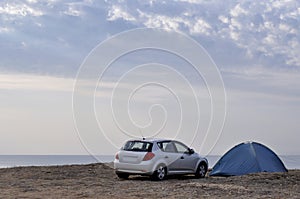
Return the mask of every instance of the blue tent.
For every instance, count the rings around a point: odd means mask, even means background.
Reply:
[[[210,176],[229,176],[242,175],[251,173],[262,172],[288,172],[283,163],[275,153],[271,150],[265,146],[259,143],[253,142],[245,142],[247,143],[242,143],[236,146],[231,149],[224,155],[220,159],[214,166],[211,172],[210,171]]]

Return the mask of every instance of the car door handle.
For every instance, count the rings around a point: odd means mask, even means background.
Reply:
[[[166,158],[170,158],[167,156],[163,157]]]
[[[181,159],[184,159],[183,155],[182,157],[181,155]]]

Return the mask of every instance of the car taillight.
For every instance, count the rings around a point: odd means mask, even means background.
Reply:
[[[119,157],[118,152],[115,156],[115,159],[119,160]]]
[[[155,154],[151,152],[147,152],[143,159],[143,161],[147,161],[152,159],[155,155]]]

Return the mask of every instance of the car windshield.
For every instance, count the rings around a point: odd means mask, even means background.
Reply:
[[[149,142],[141,141],[128,141],[123,147],[122,149],[126,151],[130,151],[147,152],[151,152],[153,144]]]

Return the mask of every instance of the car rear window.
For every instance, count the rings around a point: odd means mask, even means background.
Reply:
[[[152,148],[153,144],[149,142],[141,141],[128,141],[123,147],[122,149],[126,151],[130,151],[145,152],[151,152],[152,150]]]

